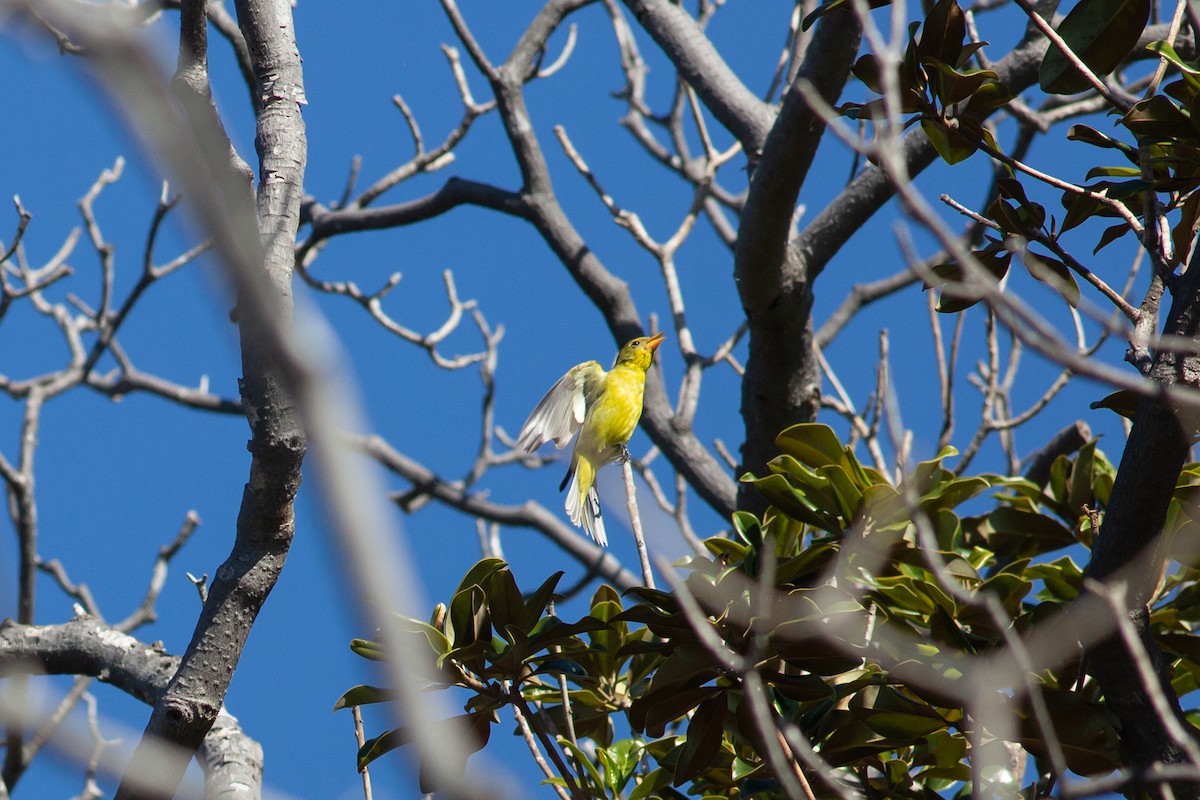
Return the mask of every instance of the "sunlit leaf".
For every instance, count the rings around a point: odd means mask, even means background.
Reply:
[[[334,711],[346,708],[383,702],[393,699],[394,694],[384,689],[366,685],[360,685],[352,688],[343,694],[336,702],[333,708]]]

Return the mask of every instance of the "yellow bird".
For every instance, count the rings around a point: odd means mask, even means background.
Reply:
[[[628,457],[625,445],[632,435],[642,413],[645,376],[665,335],[661,332],[649,337],[634,338],[621,348],[611,370],[605,372],[595,360],[576,365],[554,384],[526,420],[518,437],[517,446],[530,453],[547,441],[553,441],[560,450],[582,429],[571,456],[570,467],[560,486],[560,491],[571,481],[565,502],[565,509],[573,524],[580,526],[602,547],[608,544],[595,484],[596,472],[607,463]]]

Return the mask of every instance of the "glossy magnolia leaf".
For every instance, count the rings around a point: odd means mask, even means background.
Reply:
[[[1151,6],[1150,0],[1081,0],[1058,26],[1058,32],[1067,45],[1094,74],[1102,77],[1112,72],[1135,48],[1149,18]],[[1059,48],[1051,45],[1042,61],[1039,78],[1041,88],[1051,94],[1070,94],[1090,89],[1092,85]]]
[[[1103,231],[1093,252],[1093,256],[1109,244],[1129,233],[1131,229],[1128,223],[1123,222],[1108,227]]]
[[[834,108],[836,113],[854,120],[877,120],[886,117],[886,109],[882,99],[877,99],[866,103],[847,102]]]
[[[929,620],[929,634],[931,639],[944,648],[956,649],[972,655],[976,653],[975,646],[949,613],[943,608],[939,607]]]
[[[908,742],[920,737],[946,728],[946,723],[935,714],[910,713],[901,711],[855,711],[863,722],[874,732],[890,740],[901,742]]]
[[[960,71],[938,60],[929,65],[934,71],[930,76],[935,85],[935,94],[944,107],[966,100],[988,83],[998,81],[998,74],[990,70],[978,70]]]
[[[1128,419],[1133,421],[1140,398],[1140,394],[1128,389],[1122,389],[1114,392],[1101,399],[1090,404],[1091,409],[1109,409]]]
[[[1164,95],[1158,94],[1134,104],[1120,121],[1124,126],[1141,139],[1146,140],[1163,140],[1196,138],[1197,132],[1190,119],[1171,99]]]
[[[962,112],[971,115],[980,116],[1006,105],[1012,100],[1012,93],[1004,84],[997,82],[990,82],[982,85],[972,94]]]
[[[477,714],[471,713],[461,714],[446,720],[435,721],[422,730],[420,735],[434,742],[455,741],[455,748],[443,748],[443,758],[448,759],[445,764],[461,770],[465,767],[467,757],[485,746],[489,738],[493,716],[489,712]],[[360,771],[379,757],[413,740],[408,727],[401,726],[365,742],[358,752],[357,765]],[[426,766],[422,763],[420,773],[420,787],[422,792],[432,792],[438,788],[431,780]],[[463,731],[470,735],[462,736]]]
[[[575,744],[560,736],[558,742],[568,753],[577,766],[576,772],[578,777],[583,776],[585,785],[591,790],[590,794],[605,796],[603,779],[596,767],[592,762],[588,754],[581,749]]]
[[[1140,167],[1132,166],[1097,166],[1089,169],[1085,179],[1090,180],[1100,177],[1119,177],[1123,178],[1136,177],[1140,177],[1141,173]]]
[[[530,674],[537,674],[564,675],[576,680],[585,679],[589,677],[586,669],[575,660],[562,658],[551,658],[540,663]]]
[[[384,689],[367,685],[360,685],[354,687],[343,694],[336,702],[333,708],[334,711],[347,708],[384,702],[393,699],[394,695]]]
[[[607,629],[610,624],[592,616],[587,616],[575,622],[565,622],[557,617],[547,616],[538,621],[529,632],[528,645],[530,650],[535,653],[554,647],[568,644],[572,638],[580,634]]]
[[[636,770],[646,750],[645,743],[639,739],[627,739],[616,742],[606,749],[598,749],[597,756],[603,754],[602,763],[606,766],[605,783],[617,797],[621,793]]]
[[[834,699],[834,690],[823,680],[814,674],[788,675],[763,669],[762,674],[764,682],[772,687],[778,692],[791,700],[809,702],[828,699]]]
[[[776,474],[752,481],[766,500],[779,511],[796,520],[819,529],[839,533],[843,528],[835,515],[825,512],[813,503],[806,490],[794,487],[790,481],[782,475]]]
[[[823,481],[827,491],[827,495],[831,495],[833,503],[824,508],[839,515],[846,525],[851,524],[857,515],[863,496],[861,491],[856,487],[847,474],[840,466],[825,466],[817,469],[816,473]]]
[[[1043,688],[1042,695],[1054,726],[1054,732],[1070,770],[1082,776],[1092,776],[1104,774],[1121,766],[1120,747],[1112,716],[1098,703],[1087,701],[1075,692]],[[1046,736],[1030,711],[1023,709],[1018,711],[1021,721],[1019,741],[1028,751],[1041,758],[1049,756]]]
[[[900,611],[906,614],[915,613],[923,617],[934,613],[938,606],[918,582],[909,577],[902,576],[878,578],[876,591],[889,601],[886,605],[894,611]]]
[[[1027,553],[1031,548],[1039,553],[1073,545],[1075,540],[1071,532],[1055,519],[1038,513],[1002,506],[989,513],[987,520],[992,532],[987,541],[998,552],[1016,552]]]
[[[819,18],[832,11],[839,9],[852,13],[851,9],[849,8],[850,0],[832,0],[829,2],[823,3],[807,15],[802,22],[802,30],[806,31],[819,20]],[[891,0],[868,0],[868,4],[870,8],[880,8],[891,4]]]
[[[812,545],[806,548],[796,556],[780,563],[776,570],[776,579],[779,584],[802,585],[809,576],[817,576],[823,573],[831,561],[837,557],[839,550],[837,546],[827,542]]]
[[[852,68],[853,74],[869,89],[876,94],[883,94],[884,90],[881,72],[882,67],[877,57],[872,54],[865,54],[856,61]]]
[[[1019,614],[1022,600],[1029,594],[1033,587],[1032,582],[1010,572],[1001,572],[984,581],[979,588],[979,592],[988,592],[998,598],[1007,612],[1014,617]]]
[[[1035,253],[1027,249],[1023,255],[1023,261],[1030,274],[1036,279],[1048,285],[1061,295],[1072,308],[1078,308],[1080,297],[1079,287],[1069,269],[1062,261]]]
[[[1159,40],[1150,43],[1145,47],[1149,51],[1158,54],[1185,73],[1196,75],[1200,75],[1200,67],[1193,63],[1184,60],[1169,42]]]
[[[1179,657],[1184,657],[1196,664],[1200,664],[1200,640],[1190,633],[1161,633],[1154,638],[1167,652]]]
[[[952,509],[983,492],[991,485],[987,480],[977,477],[971,477],[940,482],[930,487],[923,495],[920,502],[921,508],[929,515],[945,509]]]
[[[544,581],[525,603],[526,626],[532,627],[536,625],[549,604],[555,597],[554,591],[558,582],[565,573],[561,571],[557,571]]]
[[[386,657],[381,643],[372,640],[358,639],[351,639],[350,646],[352,652],[367,659],[377,661],[383,661]]]
[[[724,722],[728,713],[726,695],[723,691],[700,703],[688,724],[686,739],[681,748],[675,767],[674,786],[678,786],[695,778],[710,767],[720,751],[723,734]]]
[[[703,646],[685,640],[677,643],[677,647],[673,653],[661,663],[653,678],[648,695],[656,692],[668,694],[674,689],[686,686],[697,686],[705,683],[717,673],[717,666],[710,654]]]
[[[596,677],[607,676],[614,676],[623,660],[617,655],[624,642],[628,629],[627,624],[618,617],[623,611],[620,598],[612,588],[604,584],[597,589],[592,598],[590,616],[607,624],[603,627],[587,632],[592,649],[597,651],[595,658],[599,673]]]
[[[978,147],[975,143],[965,137],[956,129],[952,129],[940,121],[926,118],[921,118],[921,126],[940,157],[949,165],[955,165],[965,160],[975,153]]]
[[[450,623],[448,639],[455,650],[469,646],[477,641],[491,639],[490,618],[486,610],[487,599],[483,589],[476,583],[456,592],[450,603],[448,616]]]
[[[853,764],[859,760],[891,749],[892,745],[882,736],[874,731],[864,722],[856,718],[846,711],[832,713],[827,721],[829,730],[825,739],[820,742],[820,751],[823,758],[833,766],[843,766]]]
[[[957,65],[963,48],[963,41],[966,35],[966,28],[964,14],[955,0],[938,0],[930,10],[922,25],[920,38],[916,48],[916,54],[923,63],[940,62],[946,65]]]
[[[990,217],[995,220],[1006,233],[1033,236],[1044,225],[1046,214],[1044,207],[1039,204],[1024,200],[1016,204],[1003,198],[996,198],[988,207],[987,212]]]
[[[791,455],[800,462],[812,468],[841,463],[845,455],[844,448],[833,429],[826,425],[817,423],[800,423],[786,429],[776,437],[776,444],[782,452]]]
[[[1101,193],[1113,200],[1121,201],[1126,208],[1136,216],[1141,216],[1141,196],[1144,192],[1154,189],[1155,185],[1149,181],[1138,179],[1115,181],[1102,180],[1084,187],[1093,192]],[[1103,205],[1104,211],[1108,216],[1121,217],[1121,213],[1107,205]]]
[[[1081,224],[1095,215],[1107,216],[1110,209],[1099,200],[1089,196],[1065,190],[1060,200],[1066,212],[1059,232],[1065,232]]]
[[[1098,474],[1107,472],[1115,475],[1115,471],[1102,454],[1096,454],[1096,440],[1092,440],[1082,447],[1073,461],[1066,499],[1066,507],[1076,515],[1083,514],[1080,510],[1083,505],[1097,507],[1097,501],[1095,490]],[[1101,503],[1106,504],[1107,498]]]
[[[394,729],[365,741],[358,753],[358,767],[359,771],[381,756],[407,743],[407,736],[399,729]]]
[[[1195,102],[1200,92],[1200,76],[1184,72],[1180,79],[1165,83],[1162,88],[1164,94],[1176,100],[1182,108],[1186,109],[1190,116],[1194,117],[1194,113],[1196,109]]]
[[[751,547],[757,547],[761,546],[763,539],[761,523],[755,514],[744,511],[735,511],[732,518],[735,532],[742,542]]]
[[[662,736],[667,724],[681,718],[694,709],[705,700],[717,694],[724,695],[725,690],[715,686],[701,686],[674,691],[651,693],[641,698],[635,699],[629,710],[629,719],[631,727],[634,731],[644,731],[649,735],[655,737]]]
[[[735,563],[743,561],[750,551],[750,547],[746,544],[721,537],[711,537],[703,541],[705,549],[715,557],[730,563]]]
[[[686,800],[685,796],[670,786],[671,774],[660,767],[653,770],[641,780],[629,795],[629,800],[648,800],[652,798],[663,798],[667,800]]]
[[[502,558],[488,557],[480,560],[473,565],[464,576],[455,593],[462,591],[472,586],[484,587],[493,572],[508,566]]]
[[[936,309],[940,313],[953,313],[964,310],[978,303],[982,298],[982,287],[968,290],[947,285],[943,290]],[[976,260],[993,282],[998,283],[1006,274],[1011,262],[1012,253],[999,246],[972,252]],[[969,277],[964,270],[964,278]]]
[[[1084,124],[1075,124],[1068,131],[1067,136],[1069,140],[1083,142],[1098,147],[1117,150],[1124,154],[1128,159],[1136,164],[1138,159],[1137,148],[1112,137]]]
[[[1002,177],[995,180],[995,185],[999,196],[1016,201],[1018,205],[1025,206],[1029,206],[1033,205],[1029,199],[1020,181],[1012,177]]]
[[[487,588],[487,602],[490,613],[492,627],[510,641],[515,641],[520,634],[527,633],[525,604],[518,586],[510,570],[506,567],[491,573]]]

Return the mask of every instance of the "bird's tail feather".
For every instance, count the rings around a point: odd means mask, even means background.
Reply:
[[[600,546],[607,546],[607,537],[597,492],[594,484],[595,472],[593,465],[585,459],[580,458],[573,473],[568,473],[571,483],[565,499],[565,509],[572,523],[583,528]]]

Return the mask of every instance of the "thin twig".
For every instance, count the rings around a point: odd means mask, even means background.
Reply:
[[[655,588],[653,574],[643,533],[641,521],[636,498],[636,492],[631,465],[627,459],[622,465],[622,470],[625,486],[628,512],[642,570],[644,585],[648,588]]]
[[[362,717],[360,707],[356,705],[351,708],[352,710],[356,741],[360,752],[365,743],[365,738]],[[368,765],[364,764],[360,770],[361,777],[364,795],[364,800],[372,800],[373,796]]]

